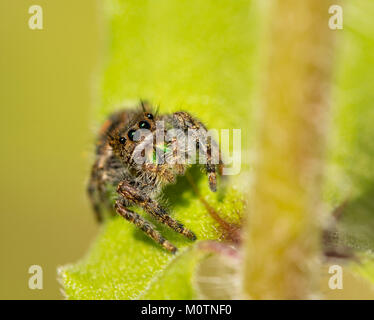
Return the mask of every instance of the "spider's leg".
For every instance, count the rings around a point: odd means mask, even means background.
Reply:
[[[196,142],[196,146],[198,150],[202,152],[205,157],[205,166],[208,177],[209,185],[210,189],[215,193],[217,186],[217,178],[216,167],[218,164],[219,173],[222,173],[222,168],[223,164],[221,154],[219,147],[212,137],[208,133],[206,127],[199,121],[186,112],[177,112],[173,114],[174,122],[175,126],[181,129],[186,131],[191,134]],[[215,152],[212,157],[212,148]]]
[[[211,190],[211,191],[215,192],[217,187],[216,164],[212,164],[211,149],[211,144],[208,143],[207,147],[206,148],[207,152],[206,157],[206,166],[205,164],[207,174],[208,176],[209,186]]]
[[[158,243],[167,250],[173,253],[177,252],[177,248],[172,244],[163,238],[159,232],[155,230],[155,227],[138,214],[128,209],[122,204],[120,200],[117,200],[115,204],[115,208],[118,214],[122,216],[122,217],[136,225],[140,229],[156,242]]]
[[[170,217],[166,211],[155,201],[141,191],[128,184],[125,180],[118,184],[117,192],[120,194],[127,200],[132,202],[141,207],[155,218],[162,223],[167,225],[175,231],[183,235],[192,240],[194,240],[197,238],[193,232],[186,228],[179,222]]]
[[[87,192],[93,209],[95,214],[95,216],[98,222],[102,222],[103,219],[102,212],[100,205],[101,202],[98,193],[98,186],[97,188],[98,183],[96,175],[95,167],[93,167],[88,185],[87,186]]]

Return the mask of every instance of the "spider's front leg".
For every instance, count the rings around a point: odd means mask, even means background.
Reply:
[[[222,173],[223,163],[221,157],[221,153],[219,147],[212,137],[209,134],[205,126],[201,122],[194,118],[187,112],[177,112],[173,114],[173,122],[174,126],[180,129],[189,134],[192,134],[193,141],[196,141],[196,146],[198,150],[202,152],[205,157],[206,164],[205,162],[206,171],[208,176],[209,184],[210,189],[215,193],[217,186],[217,180],[216,167],[218,166],[219,171],[220,175]]]
[[[117,192],[121,195],[127,200],[141,207],[159,221],[164,224],[165,224],[177,232],[183,235],[192,240],[196,240],[196,236],[193,232],[186,228],[179,222],[170,217],[166,211],[157,202],[152,199],[147,195],[140,190],[132,186],[126,181],[121,181],[117,188]]]
[[[124,205],[121,200],[117,200],[115,204],[115,208],[117,213],[127,220],[133,223],[140,229],[144,232],[151,238],[162,246],[167,250],[173,253],[177,252],[177,248],[172,244],[163,238],[159,232],[155,230],[155,227],[138,214],[128,209]]]

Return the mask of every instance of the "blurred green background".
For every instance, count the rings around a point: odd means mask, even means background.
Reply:
[[[157,97],[157,101],[174,108],[180,104],[189,107],[218,92],[228,97],[225,101],[207,99],[206,104],[219,105],[218,111],[229,105],[232,111],[224,120],[234,124],[243,117],[236,108],[244,101],[252,100],[254,88],[261,78],[261,70],[256,71],[255,55],[250,46],[241,52],[241,47],[255,39],[260,28],[256,23],[257,12],[248,13],[248,21],[240,9],[240,2],[221,16],[207,10],[199,11],[199,1],[189,2],[159,1],[163,6],[156,10],[154,1],[128,1],[133,9],[127,21],[122,19],[121,2],[116,0],[107,1],[112,19],[108,29],[113,28],[112,38],[103,36],[108,30],[102,27],[103,11],[96,0],[56,0],[52,1],[0,0],[0,65],[1,145],[0,258],[0,299],[16,298],[21,299],[61,298],[55,272],[58,266],[77,261],[85,254],[98,229],[85,194],[85,184],[92,159],[93,123],[124,98]],[[344,2],[344,31],[337,31],[336,71],[334,75],[327,169],[324,196],[329,211],[346,200],[350,200],[343,219],[342,234],[359,249],[373,248],[374,239],[373,198],[374,164],[373,89],[374,47],[373,2],[369,0]],[[30,290],[28,286],[28,268],[34,264],[42,265],[44,273],[44,290]],[[44,11],[44,30],[30,30],[28,26],[29,7],[35,4],[41,5]],[[107,61],[102,86],[103,100],[93,84],[100,66],[99,61],[104,47],[112,51],[111,61]],[[245,32],[239,50],[220,33],[246,25],[253,38],[249,42]],[[205,52],[204,49],[221,45],[229,51],[222,51],[221,59],[213,52]],[[235,9],[243,15],[236,25],[230,20]],[[205,120],[212,112],[201,107],[198,116]],[[241,77],[234,77],[226,69],[229,60],[230,66]],[[195,77],[194,91],[184,86],[187,78],[193,84]],[[254,82],[246,74],[249,67],[256,74]],[[168,60],[172,49],[178,65]],[[190,70],[186,73],[176,72],[178,66]],[[184,10],[183,3],[188,3],[195,10]],[[210,82],[218,72],[226,76]],[[233,53],[242,56],[241,60],[232,59]],[[213,23],[206,25],[205,12]],[[216,112],[218,120],[228,114]],[[243,8],[252,1],[242,0]],[[204,2],[209,10],[212,0]],[[206,37],[212,38],[212,43],[205,43]],[[239,64],[248,56],[248,64]],[[131,21],[131,28],[122,28]],[[145,45],[148,50],[137,50]],[[194,59],[185,58],[185,52]],[[238,102],[237,96],[246,96]],[[171,18],[161,19],[164,14]]]
[[[98,23],[100,14],[97,2],[92,0],[56,0],[52,1],[2,0],[0,4],[0,120],[1,157],[0,162],[1,179],[0,224],[0,299],[19,299],[62,298],[56,278],[56,266],[75,261],[83,255],[96,232],[97,226],[93,218],[85,193],[85,183],[91,160],[92,143],[91,112],[92,101],[95,97],[92,87],[94,72],[98,67],[99,41],[100,37]],[[44,15],[44,29],[33,31],[28,28],[28,8],[34,4],[42,5]],[[42,266],[44,273],[44,290],[30,290],[28,286],[28,267],[34,264]]]

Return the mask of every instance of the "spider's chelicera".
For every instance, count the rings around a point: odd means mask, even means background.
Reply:
[[[178,248],[162,237],[152,224],[135,212],[129,209],[130,206],[139,206],[156,219],[181,234],[192,240],[196,239],[195,234],[170,216],[166,210],[156,200],[164,185],[174,183],[177,175],[183,175],[188,167],[196,161],[196,155],[198,151],[199,164],[204,163],[208,178],[210,189],[216,191],[217,180],[216,175],[217,169],[221,171],[222,165],[219,148],[203,124],[186,112],[178,112],[171,114],[157,115],[152,112],[152,108],[147,102],[141,102],[140,108],[133,110],[122,110],[111,115],[103,125],[99,134],[96,155],[96,160],[92,168],[88,189],[89,196],[98,220],[102,221],[102,210],[108,208],[112,211],[113,207],[109,191],[116,187],[117,197],[114,207],[117,213],[135,225],[167,250],[174,253]]]

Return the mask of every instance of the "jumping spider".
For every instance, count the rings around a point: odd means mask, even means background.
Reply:
[[[135,205],[142,208],[157,220],[190,239],[195,241],[196,235],[170,216],[167,212],[156,200],[161,191],[162,187],[175,181],[177,175],[183,175],[189,165],[188,161],[183,163],[166,163],[166,161],[157,161],[160,154],[166,156],[175,155],[176,150],[170,151],[171,144],[166,142],[161,148],[156,145],[152,147],[151,162],[137,163],[134,156],[137,146],[147,140],[155,140],[158,133],[156,123],[163,122],[165,126],[161,130],[177,129],[186,133],[191,130],[196,133],[195,147],[203,151],[206,161],[205,167],[208,177],[210,189],[216,192],[216,169],[221,170],[222,161],[212,162],[212,145],[217,146],[212,138],[204,146],[204,141],[208,141],[208,132],[203,124],[186,112],[177,112],[172,114],[160,115],[154,114],[149,103],[141,101],[140,106],[134,110],[122,110],[111,114],[101,128],[99,134],[96,152],[96,160],[92,168],[90,180],[88,186],[88,193],[98,220],[101,222],[103,206],[112,210],[113,206],[110,196],[110,190],[116,187],[117,197],[114,207],[115,211],[121,216],[134,224],[156,242],[170,252],[175,253],[178,249],[172,244],[163,238],[151,223],[128,207]],[[138,129],[147,129],[149,134],[140,139],[135,139]],[[143,156],[147,156],[145,151],[141,151]],[[186,149],[181,151],[186,154]]]

